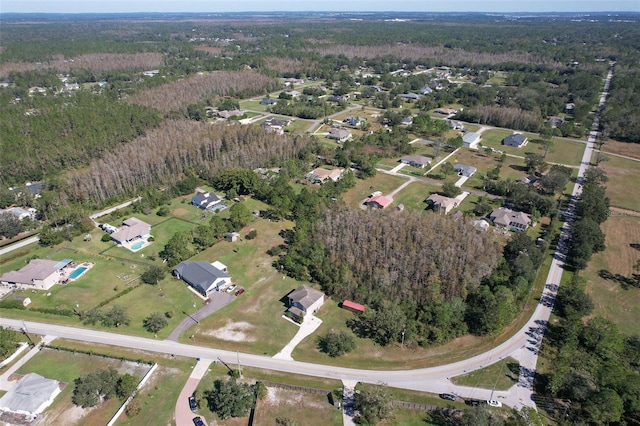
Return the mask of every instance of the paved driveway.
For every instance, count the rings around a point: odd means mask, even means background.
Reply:
[[[199,414],[195,413],[189,408],[188,397],[193,394],[202,378],[205,375],[212,360],[208,359],[199,359],[179,396],[175,406],[175,418],[177,426],[193,426],[193,421],[191,420]],[[205,419],[202,420],[206,423]]]
[[[205,304],[201,309],[194,313],[184,312],[181,314],[185,315],[185,319],[173,330],[167,338],[169,340],[178,341],[179,336],[197,321],[201,321],[208,316],[218,310],[230,303],[236,298],[234,295],[223,292],[215,292],[209,299],[209,303]]]

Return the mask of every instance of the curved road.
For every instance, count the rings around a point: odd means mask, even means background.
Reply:
[[[238,362],[244,366],[329,378],[370,383],[384,382],[393,387],[432,392],[453,392],[460,396],[481,399],[498,399],[512,407],[535,406],[532,400],[532,388],[539,349],[551,311],[561,277],[570,231],[570,223],[564,223],[558,245],[539,304],[527,324],[512,337],[500,345],[482,354],[456,363],[429,368],[399,371],[378,371],[330,366],[235,352],[183,344],[167,340],[162,341],[93,330],[32,322],[26,322],[29,331],[44,335],[171,354],[195,358],[220,359],[231,364]],[[453,385],[448,379],[489,365],[509,356],[519,360],[521,367],[519,382],[508,391],[494,391]],[[605,102],[613,68],[608,74],[593,125],[582,160],[577,181],[572,193],[572,197],[566,216],[571,221],[584,174],[589,166],[599,123],[600,111]],[[25,323],[21,320],[0,318],[0,325],[20,329]]]

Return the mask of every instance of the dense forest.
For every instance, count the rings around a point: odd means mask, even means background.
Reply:
[[[71,172],[67,182],[69,194],[72,200],[98,203],[112,197],[124,194],[133,194],[147,186],[174,183],[183,178],[185,170],[192,170],[204,177],[214,174],[232,166],[255,167],[267,165],[270,160],[280,161],[297,156],[307,139],[303,137],[264,133],[259,127],[223,124],[214,126],[200,122],[183,119],[184,120],[165,120],[160,127],[117,149],[92,162],[88,168]]]

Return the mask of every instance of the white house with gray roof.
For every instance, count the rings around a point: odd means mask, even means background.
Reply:
[[[306,285],[302,285],[288,295],[288,306],[289,304],[288,312],[299,321],[304,319],[305,315],[312,314],[316,312],[324,302],[325,298],[325,294],[322,292]]]
[[[195,261],[191,262],[182,262],[175,267],[173,272],[176,277],[183,280],[201,294],[206,297],[210,296],[214,292],[226,287],[231,284],[231,277],[228,275],[226,266],[220,262],[209,263],[205,261]]]
[[[44,411],[44,409],[50,405],[61,391],[61,385],[58,381],[46,378],[35,373],[28,373],[19,382],[4,395],[0,399],[0,413],[5,412],[20,414],[33,418]]]
[[[477,172],[477,168],[470,166],[462,164],[456,164],[454,167],[454,171],[459,175],[465,177],[470,177]]]

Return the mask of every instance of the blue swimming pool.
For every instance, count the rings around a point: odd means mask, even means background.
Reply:
[[[139,241],[131,245],[130,249],[131,251],[135,251],[140,250],[143,246],[145,242],[146,241]]]
[[[75,279],[77,278],[84,273],[87,269],[86,267],[80,267],[78,268],[77,268],[69,274],[69,279]]]

